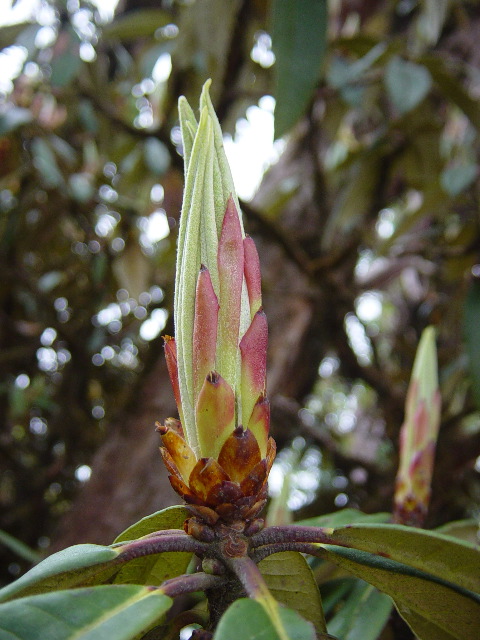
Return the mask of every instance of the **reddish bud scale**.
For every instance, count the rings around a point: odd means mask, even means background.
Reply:
[[[209,372],[215,369],[215,359],[217,336],[218,313],[219,307],[217,297],[214,291],[209,271],[206,267],[202,265],[197,281],[193,338],[193,369],[195,402],[198,397],[205,379]]]
[[[207,456],[217,457],[225,441],[232,432],[235,424],[235,398],[233,390],[227,382],[216,372],[211,372],[205,379],[197,401],[195,412],[197,429],[201,451]]]
[[[244,251],[244,272],[248,293],[250,308],[250,314],[252,319],[261,306],[261,275],[259,257],[253,239],[247,236],[243,241]]]
[[[178,409],[181,421],[183,421],[181,399],[178,378],[178,368],[176,344],[174,338],[170,336],[164,336],[164,349],[168,372],[173,390],[176,404]]]
[[[241,298],[243,282],[244,264],[243,239],[238,214],[232,197],[230,197],[227,204],[218,246],[218,259],[217,257],[220,291],[220,303],[217,342],[217,365],[219,370],[232,385],[235,379],[236,359],[240,326],[241,306]]]
[[[241,385],[242,419],[244,423],[248,426],[254,407],[260,396],[265,393],[266,373],[266,357],[268,338],[268,329],[266,317],[263,311],[259,310],[255,315],[250,326],[244,335],[239,345],[241,356]]]

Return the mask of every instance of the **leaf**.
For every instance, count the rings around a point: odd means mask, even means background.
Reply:
[[[192,557],[191,552],[166,552],[134,559],[120,569],[114,579],[115,584],[142,584],[159,585],[166,580],[185,573]],[[183,528],[183,523],[190,514],[183,506],[173,506],[146,517],[128,528],[115,539],[115,543],[131,541],[161,530]]]
[[[431,631],[435,630],[437,635],[420,636],[420,640],[433,640],[437,638],[448,639],[450,635],[458,640],[477,640],[480,621],[480,597],[473,593],[441,580],[419,570],[396,561],[355,549],[326,545],[324,548],[331,560],[390,596],[408,624],[412,613],[412,625],[422,619],[427,620]]]
[[[412,63],[404,60],[398,56],[394,56],[386,66],[384,80],[388,96],[401,116],[406,113],[418,105],[427,96],[432,84],[432,79],[429,71],[425,66]]]
[[[39,562],[41,560],[42,556],[20,540],[9,534],[5,530],[0,530],[0,544],[2,544],[20,557],[30,562],[35,563]]]
[[[0,135],[12,132],[19,127],[25,124],[32,122],[33,118],[33,113],[28,109],[14,106],[6,109],[0,116]]]
[[[63,88],[71,82],[79,72],[83,63],[82,59],[79,54],[80,39],[72,27],[61,32],[58,42],[62,43],[57,52],[54,48],[54,55],[51,62],[51,72],[50,81],[53,88]]]
[[[168,150],[164,143],[153,137],[148,137],[144,144],[144,157],[145,163],[150,172],[155,176],[161,176],[165,174],[169,167],[170,163],[170,155]]]
[[[46,189],[61,187],[64,183],[64,178],[59,168],[54,154],[50,146],[43,138],[37,137],[32,141],[31,146],[34,166],[40,174]]]
[[[440,176],[440,180],[442,187],[449,195],[453,197],[459,194],[474,182],[478,174],[478,166],[474,163],[463,163],[461,164],[454,165],[443,170]]]
[[[116,537],[114,544],[121,542],[132,541],[160,530],[175,529],[183,529],[183,522],[191,515],[184,506],[172,506],[145,517],[136,523],[132,525]]]
[[[429,71],[434,80],[442,91],[445,97],[449,99],[467,116],[474,127],[480,131],[480,112],[478,100],[472,97],[448,69],[443,59],[439,57],[428,56],[424,56],[419,60]]]
[[[475,545],[478,545],[479,541],[479,535],[480,529],[478,520],[471,518],[473,519],[468,519],[450,522],[436,529],[437,532],[456,538],[460,539]]]
[[[308,106],[321,75],[322,62],[326,48],[328,9],[326,0],[298,0],[294,2],[287,0],[275,0],[272,5],[271,13],[272,33],[272,47],[276,57],[275,72],[276,83],[275,94],[276,103],[275,112],[275,138],[281,137],[294,125],[303,114]]]
[[[116,39],[124,41],[136,40],[137,38],[153,36],[158,29],[172,22],[172,17],[168,12],[158,9],[140,9],[118,17],[109,24],[103,27],[102,34],[103,38],[110,40]]]
[[[106,573],[112,575],[119,569],[113,562],[118,556],[118,552],[108,547],[90,544],[81,544],[63,550],[45,559],[17,580],[0,590],[0,602],[23,596],[72,587],[97,575]]]
[[[463,319],[463,330],[470,374],[472,382],[472,394],[476,404],[480,409],[480,324],[479,320],[480,316],[480,278],[474,277],[471,282],[464,304]]]
[[[23,32],[33,26],[33,23],[29,22],[21,22],[23,23],[10,24],[0,27],[0,49],[2,49],[13,45],[17,43],[17,39],[20,37]]]
[[[359,524],[335,529],[331,534],[337,544],[342,544],[400,562],[435,576],[440,579],[449,581],[471,591],[480,591],[480,550],[473,545],[438,533],[400,525],[384,524]]]
[[[392,514],[385,513],[366,514],[356,509],[350,508],[346,508],[333,513],[301,520],[295,523],[297,525],[325,527],[337,527],[357,523],[384,523],[390,520]]]
[[[275,599],[298,612],[304,618],[313,623],[317,632],[327,632],[320,594],[312,572],[304,557],[298,552],[287,551],[274,554],[266,558],[259,563],[259,568],[271,593]]]
[[[278,607],[283,633],[278,632],[271,619],[261,604],[253,600],[241,598],[235,601],[227,610],[220,620],[212,640],[232,640],[232,630],[241,630],[241,637],[250,640],[315,640],[317,636],[312,624],[303,620],[297,612],[283,607]]]
[[[4,640],[34,640],[41,638],[52,640],[104,640],[111,637],[117,640],[130,640],[156,621],[171,607],[172,600],[159,591],[136,586],[108,586],[69,590],[33,596],[0,605],[0,637]]]
[[[328,627],[329,632],[345,640],[376,640],[387,622],[393,606],[392,600],[386,595],[380,592],[373,586],[361,580],[357,580],[346,601],[343,605],[329,622]]]

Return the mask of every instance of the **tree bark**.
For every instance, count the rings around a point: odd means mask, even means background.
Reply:
[[[144,381],[135,404],[121,419],[112,424],[109,434],[91,462],[92,473],[91,478],[80,492],[71,509],[61,521],[57,534],[49,551],[53,552],[70,545],[86,542],[109,545],[119,533],[142,517],[179,502],[178,498],[171,488],[158,450],[160,439],[154,428],[155,421],[162,421],[167,417],[176,415],[176,410],[162,348]]]

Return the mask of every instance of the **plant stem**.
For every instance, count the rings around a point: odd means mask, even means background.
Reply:
[[[225,559],[226,563],[231,570],[237,577],[249,597],[256,599],[271,597],[267,586],[263,577],[254,561],[248,556],[243,556]]]
[[[286,526],[274,526],[266,528],[251,537],[250,541],[253,548],[257,548],[266,545],[282,543],[314,543],[335,544],[343,546],[326,533],[329,529],[308,526],[292,525]]]
[[[128,543],[123,546],[122,550],[117,559],[117,562],[124,562],[136,558],[170,551],[191,552],[203,557],[209,548],[208,544],[197,540],[181,531],[174,530],[167,532],[160,531],[157,536],[151,536]]]
[[[292,542],[286,542],[282,543],[274,543],[257,548],[253,553],[251,557],[254,562],[258,563],[270,555],[284,551],[295,551],[319,557],[322,557],[325,552],[323,548],[310,543]]]
[[[207,574],[203,572],[199,572],[188,575],[182,575],[166,581],[161,585],[160,590],[166,595],[172,598],[184,594],[191,593],[197,591],[204,591],[210,589],[220,588],[226,581],[225,577]]]

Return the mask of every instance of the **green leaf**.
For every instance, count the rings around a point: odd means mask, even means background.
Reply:
[[[136,523],[132,525],[116,537],[114,544],[122,542],[132,541],[160,530],[175,529],[183,529],[183,522],[191,515],[184,506],[172,506],[145,517]]]
[[[23,596],[54,590],[65,589],[75,586],[99,575],[105,578],[105,573],[112,575],[119,569],[113,562],[118,556],[118,552],[108,547],[90,544],[81,544],[63,550],[47,558],[33,568],[24,575],[14,582],[0,590],[0,602]]]
[[[432,84],[432,79],[430,73],[426,67],[404,60],[398,56],[394,56],[386,66],[384,80],[388,96],[401,116],[418,105],[427,96]]]
[[[326,36],[328,20],[327,0],[298,0],[294,2],[287,0],[275,0],[272,5],[271,13],[272,31],[272,47],[276,57],[275,70],[276,87],[275,92],[276,105],[275,110],[275,137],[277,138],[287,133],[303,114],[312,98],[321,74],[322,63],[326,47]]]
[[[115,39],[124,41],[128,41],[143,37],[153,36],[158,29],[172,22],[172,17],[168,12],[158,9],[139,9],[120,16],[103,28],[102,33],[103,38],[110,40]]]
[[[450,196],[454,197],[460,193],[474,182],[478,174],[478,166],[474,163],[463,163],[461,164],[454,165],[443,170],[440,176],[440,180],[442,187]]]
[[[480,315],[480,278],[474,277],[471,282],[465,301],[464,306],[463,329],[466,349],[472,385],[472,394],[476,404],[480,409],[480,325],[479,321]]]
[[[458,538],[474,545],[478,546],[480,530],[479,522],[475,519],[465,519],[462,520],[450,522],[436,529],[437,532],[456,538]]]
[[[46,188],[58,188],[64,184],[63,176],[58,166],[55,155],[47,142],[43,138],[37,137],[31,143],[32,154],[35,167],[40,174]]]
[[[341,544],[400,562],[472,591],[480,591],[480,550],[473,545],[433,531],[428,531],[400,525],[384,524],[359,524],[332,530],[332,535],[336,543]]]
[[[114,579],[115,584],[140,584],[159,585],[166,580],[185,573],[192,557],[190,552],[165,552],[158,554],[150,555],[132,560],[123,566],[118,572]],[[115,543],[134,540],[161,530],[182,528],[185,520],[191,514],[182,506],[173,506],[146,517],[127,529],[116,538]]]
[[[431,629],[438,628],[438,637],[446,639],[445,632],[458,640],[477,640],[480,621],[480,597],[473,593],[409,566],[396,561],[355,549],[326,545],[324,548],[331,560],[356,576],[368,582],[391,597],[408,624],[412,612],[414,621],[418,624],[419,619],[426,619]],[[433,640],[433,636],[420,636],[420,640]]]
[[[168,150],[164,143],[153,137],[148,137],[144,144],[144,155],[145,163],[150,172],[151,172],[156,176],[161,176],[165,174],[169,167],[170,163],[170,155]]]
[[[25,124],[27,124],[33,121],[33,113],[28,109],[14,106],[6,109],[0,116],[0,135],[2,135],[10,132]]]
[[[8,548],[20,557],[30,562],[35,563],[39,562],[41,560],[42,556],[20,540],[0,529],[0,543]]]
[[[442,91],[445,97],[449,99],[467,116],[474,127],[480,131],[480,112],[478,99],[473,98],[466,90],[453,74],[449,71],[446,65],[445,60],[439,57],[428,56],[424,56],[419,60],[429,71],[434,80]]]
[[[392,600],[386,595],[380,592],[373,586],[361,580],[357,580],[345,603],[330,621],[328,625],[329,632],[345,640],[376,640],[387,622],[393,606]]]
[[[261,561],[258,566],[272,595],[275,599],[299,613],[304,618],[313,623],[317,632],[327,632],[320,594],[312,572],[304,557],[300,553],[288,551],[274,554]]]
[[[303,620],[297,612],[279,606],[279,612],[283,634],[279,632],[261,604],[253,600],[247,599],[238,599],[230,606],[220,620],[214,635],[214,640],[232,640],[232,630],[241,630],[241,637],[250,640],[315,640],[317,636],[312,624]]]
[[[4,640],[36,640],[41,637],[50,640],[103,640],[110,638],[117,640],[130,640],[154,623],[171,607],[172,600],[159,591],[137,586],[118,586],[108,585],[81,589],[69,590],[33,596],[0,605],[0,637]]]
[[[390,519],[392,514],[385,513],[366,514],[356,509],[350,508],[346,508],[336,512],[301,520],[294,523],[297,525],[327,527],[338,527],[344,525],[363,523],[387,523]]]
[[[50,81],[53,88],[62,88],[69,84],[75,77],[81,69],[83,62],[79,54],[80,39],[72,27],[62,32],[62,36],[66,39],[65,47],[55,54],[51,62],[51,72]]]

